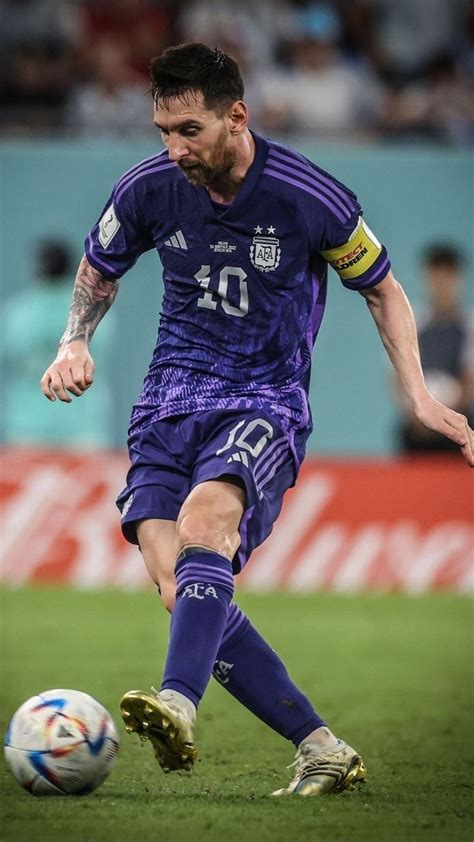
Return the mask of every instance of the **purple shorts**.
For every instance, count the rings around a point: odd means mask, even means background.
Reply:
[[[150,518],[176,520],[183,503],[193,488],[204,481],[231,476],[246,490],[246,508],[240,524],[241,545],[233,561],[234,572],[238,573],[244,566],[254,548],[261,544],[270,533],[281,508],[284,493],[295,481],[304,454],[306,439],[310,430],[285,432],[278,416],[257,409],[205,411],[163,419],[132,435],[129,440],[130,467],[126,487],[116,500],[122,515],[122,532],[129,542],[137,544],[136,522]]]

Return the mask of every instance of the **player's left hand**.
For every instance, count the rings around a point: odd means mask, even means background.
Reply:
[[[474,432],[470,427],[465,416],[452,410],[428,395],[421,405],[415,409],[416,418],[427,428],[443,435],[458,444],[464,457],[470,466],[474,468]]]

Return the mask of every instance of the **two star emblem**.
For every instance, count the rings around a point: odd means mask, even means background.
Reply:
[[[263,233],[263,229],[261,226],[257,225],[254,229],[256,235],[261,234]],[[267,227],[267,233],[270,234],[275,234],[276,232],[276,228],[272,226],[268,226],[270,227]]]

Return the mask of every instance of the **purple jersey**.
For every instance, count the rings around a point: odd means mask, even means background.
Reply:
[[[295,151],[253,134],[256,145],[255,158],[232,205],[220,207],[212,202],[205,188],[192,186],[176,164],[170,162],[166,150],[134,166],[117,183],[101,217],[86,239],[87,260],[108,279],[122,277],[142,253],[156,247],[163,265],[164,295],[157,342],[139,400],[133,410],[130,430],[132,434],[165,417],[206,410],[259,408],[277,412],[285,425],[310,431],[311,423],[308,396],[312,348],[320,326],[325,305],[328,263],[336,269],[345,287],[362,290],[378,283],[391,268],[386,252],[362,220],[357,198],[349,189]]]

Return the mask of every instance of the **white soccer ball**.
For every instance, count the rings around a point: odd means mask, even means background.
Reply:
[[[43,692],[27,700],[16,712],[10,721],[5,737],[5,758],[10,771],[21,786],[33,795],[53,795],[86,794],[97,788],[108,775],[118,751],[119,741],[114,721],[106,709],[95,699],[83,692],[75,690],[57,689]]]

